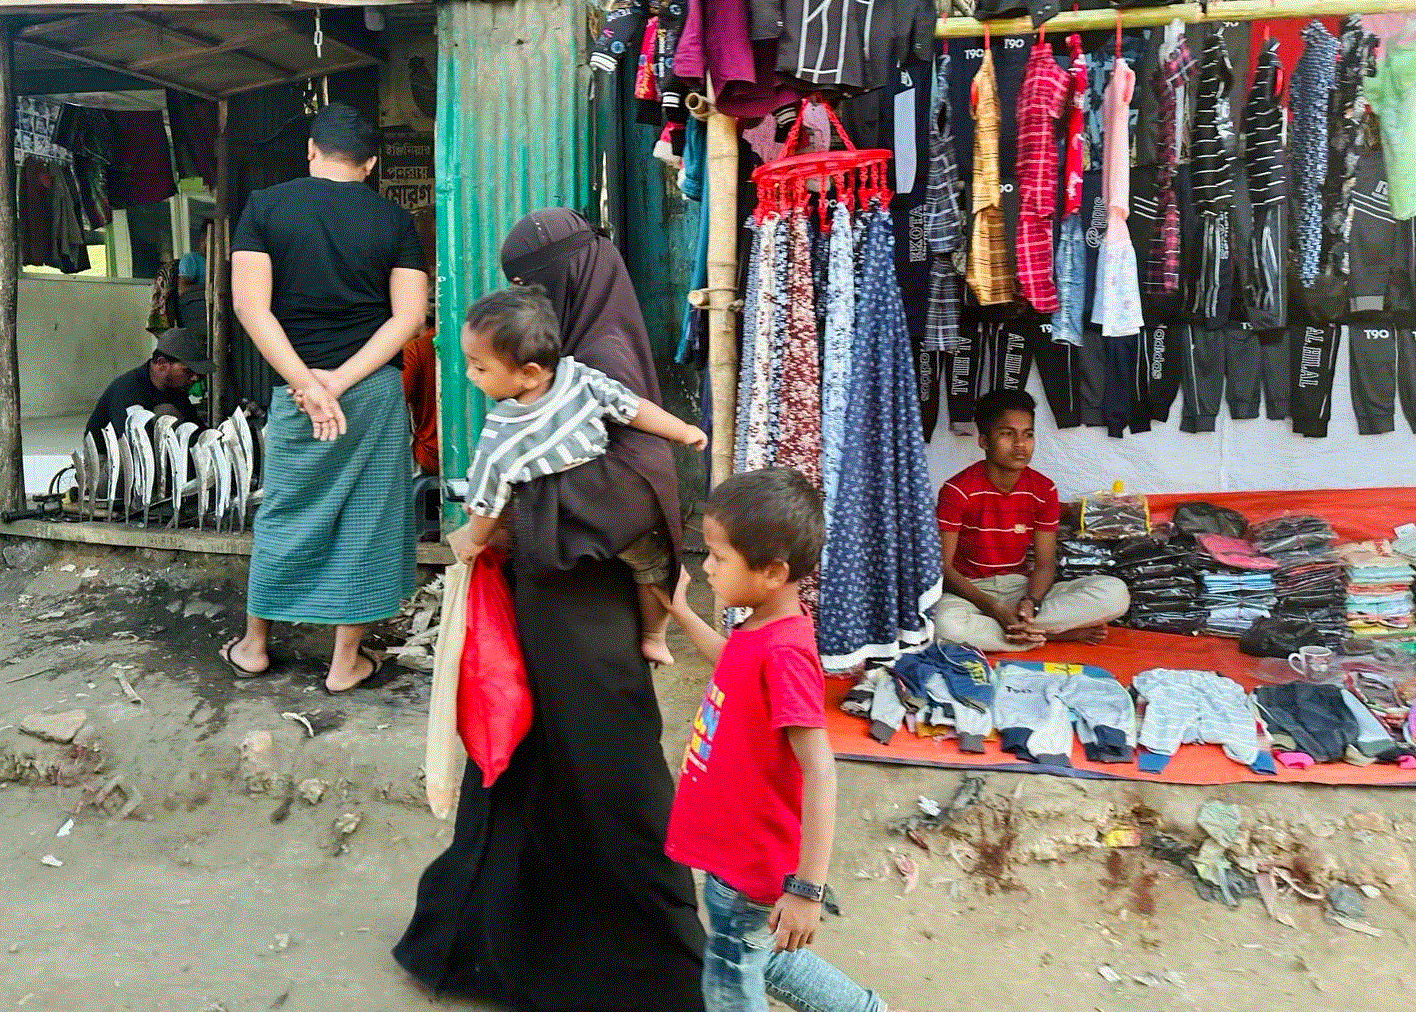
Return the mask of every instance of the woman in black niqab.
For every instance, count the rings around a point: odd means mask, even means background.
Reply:
[[[615,555],[647,529],[665,526],[671,535],[677,574],[681,532],[672,453],[666,441],[616,425],[607,454],[569,471],[518,486],[513,508],[513,588],[518,628],[535,704],[535,723],[499,779],[486,790],[473,764],[463,780],[453,844],[423,872],[413,919],[393,954],[409,973],[431,988],[503,1003],[522,1012],[702,1012],[700,982],[703,942],[690,873],[664,856],[663,845],[673,787],[660,742],[663,721],[642,653],[632,573]],[[644,323],[626,268],[615,246],[573,211],[552,209],[531,214],[515,226],[502,247],[502,264],[509,280],[545,287],[562,321],[563,352],[605,373],[656,402],[659,390]]]

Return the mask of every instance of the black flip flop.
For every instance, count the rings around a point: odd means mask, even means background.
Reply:
[[[253,671],[240,666],[234,660],[231,655],[235,645],[240,642],[239,638],[223,646],[219,651],[219,655],[231,670],[234,677],[238,679],[249,679],[263,677],[270,674],[270,667],[260,671]]]
[[[378,687],[372,684],[385,668],[386,658],[382,659],[375,657],[373,653],[361,645],[358,649],[359,655],[369,660],[372,666],[370,673],[353,685],[346,689],[336,691],[328,688],[327,684],[321,681],[321,686],[326,695],[335,696],[342,696],[362,687]]]

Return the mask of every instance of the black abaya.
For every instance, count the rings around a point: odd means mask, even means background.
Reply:
[[[673,788],[660,743],[661,717],[647,668],[640,654],[638,616],[630,570],[615,559],[583,562],[566,571],[517,581],[514,594],[519,631],[535,701],[536,721],[505,772],[488,791],[480,787],[480,773],[470,763],[463,783],[453,844],[423,873],[415,913],[393,955],[412,975],[431,988],[504,1003],[524,1012],[701,1012],[700,977],[703,942],[689,871],[665,858],[662,848]]]

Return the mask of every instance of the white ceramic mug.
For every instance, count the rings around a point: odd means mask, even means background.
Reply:
[[[1326,679],[1331,673],[1333,658],[1333,651],[1325,646],[1311,645],[1301,647],[1299,651],[1289,654],[1288,663],[1293,671],[1307,680],[1317,682]]]

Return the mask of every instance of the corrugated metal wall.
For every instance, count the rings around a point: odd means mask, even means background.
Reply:
[[[606,88],[600,100],[612,104],[617,128],[612,131],[601,115],[601,135],[605,142],[606,187],[611,191],[616,234],[642,308],[659,375],[664,407],[681,418],[698,423],[700,410],[699,375],[693,367],[674,364],[673,358],[680,336],[699,224],[699,204],[685,200],[677,185],[677,172],[652,155],[659,130],[635,121],[636,103],[633,93],[633,73],[624,68],[617,74],[619,89]],[[674,447],[682,501],[686,508],[702,498],[704,482],[703,455],[682,447]]]
[[[578,0],[450,0],[439,5],[436,179],[438,226],[438,334],[442,465],[445,476],[466,473],[469,445],[484,415],[480,395],[466,380],[457,341],[463,312],[470,301],[503,284],[498,254],[502,239],[523,215],[544,206],[566,206],[594,216],[591,181],[593,144],[588,69],[584,64],[587,35],[585,8]]]

